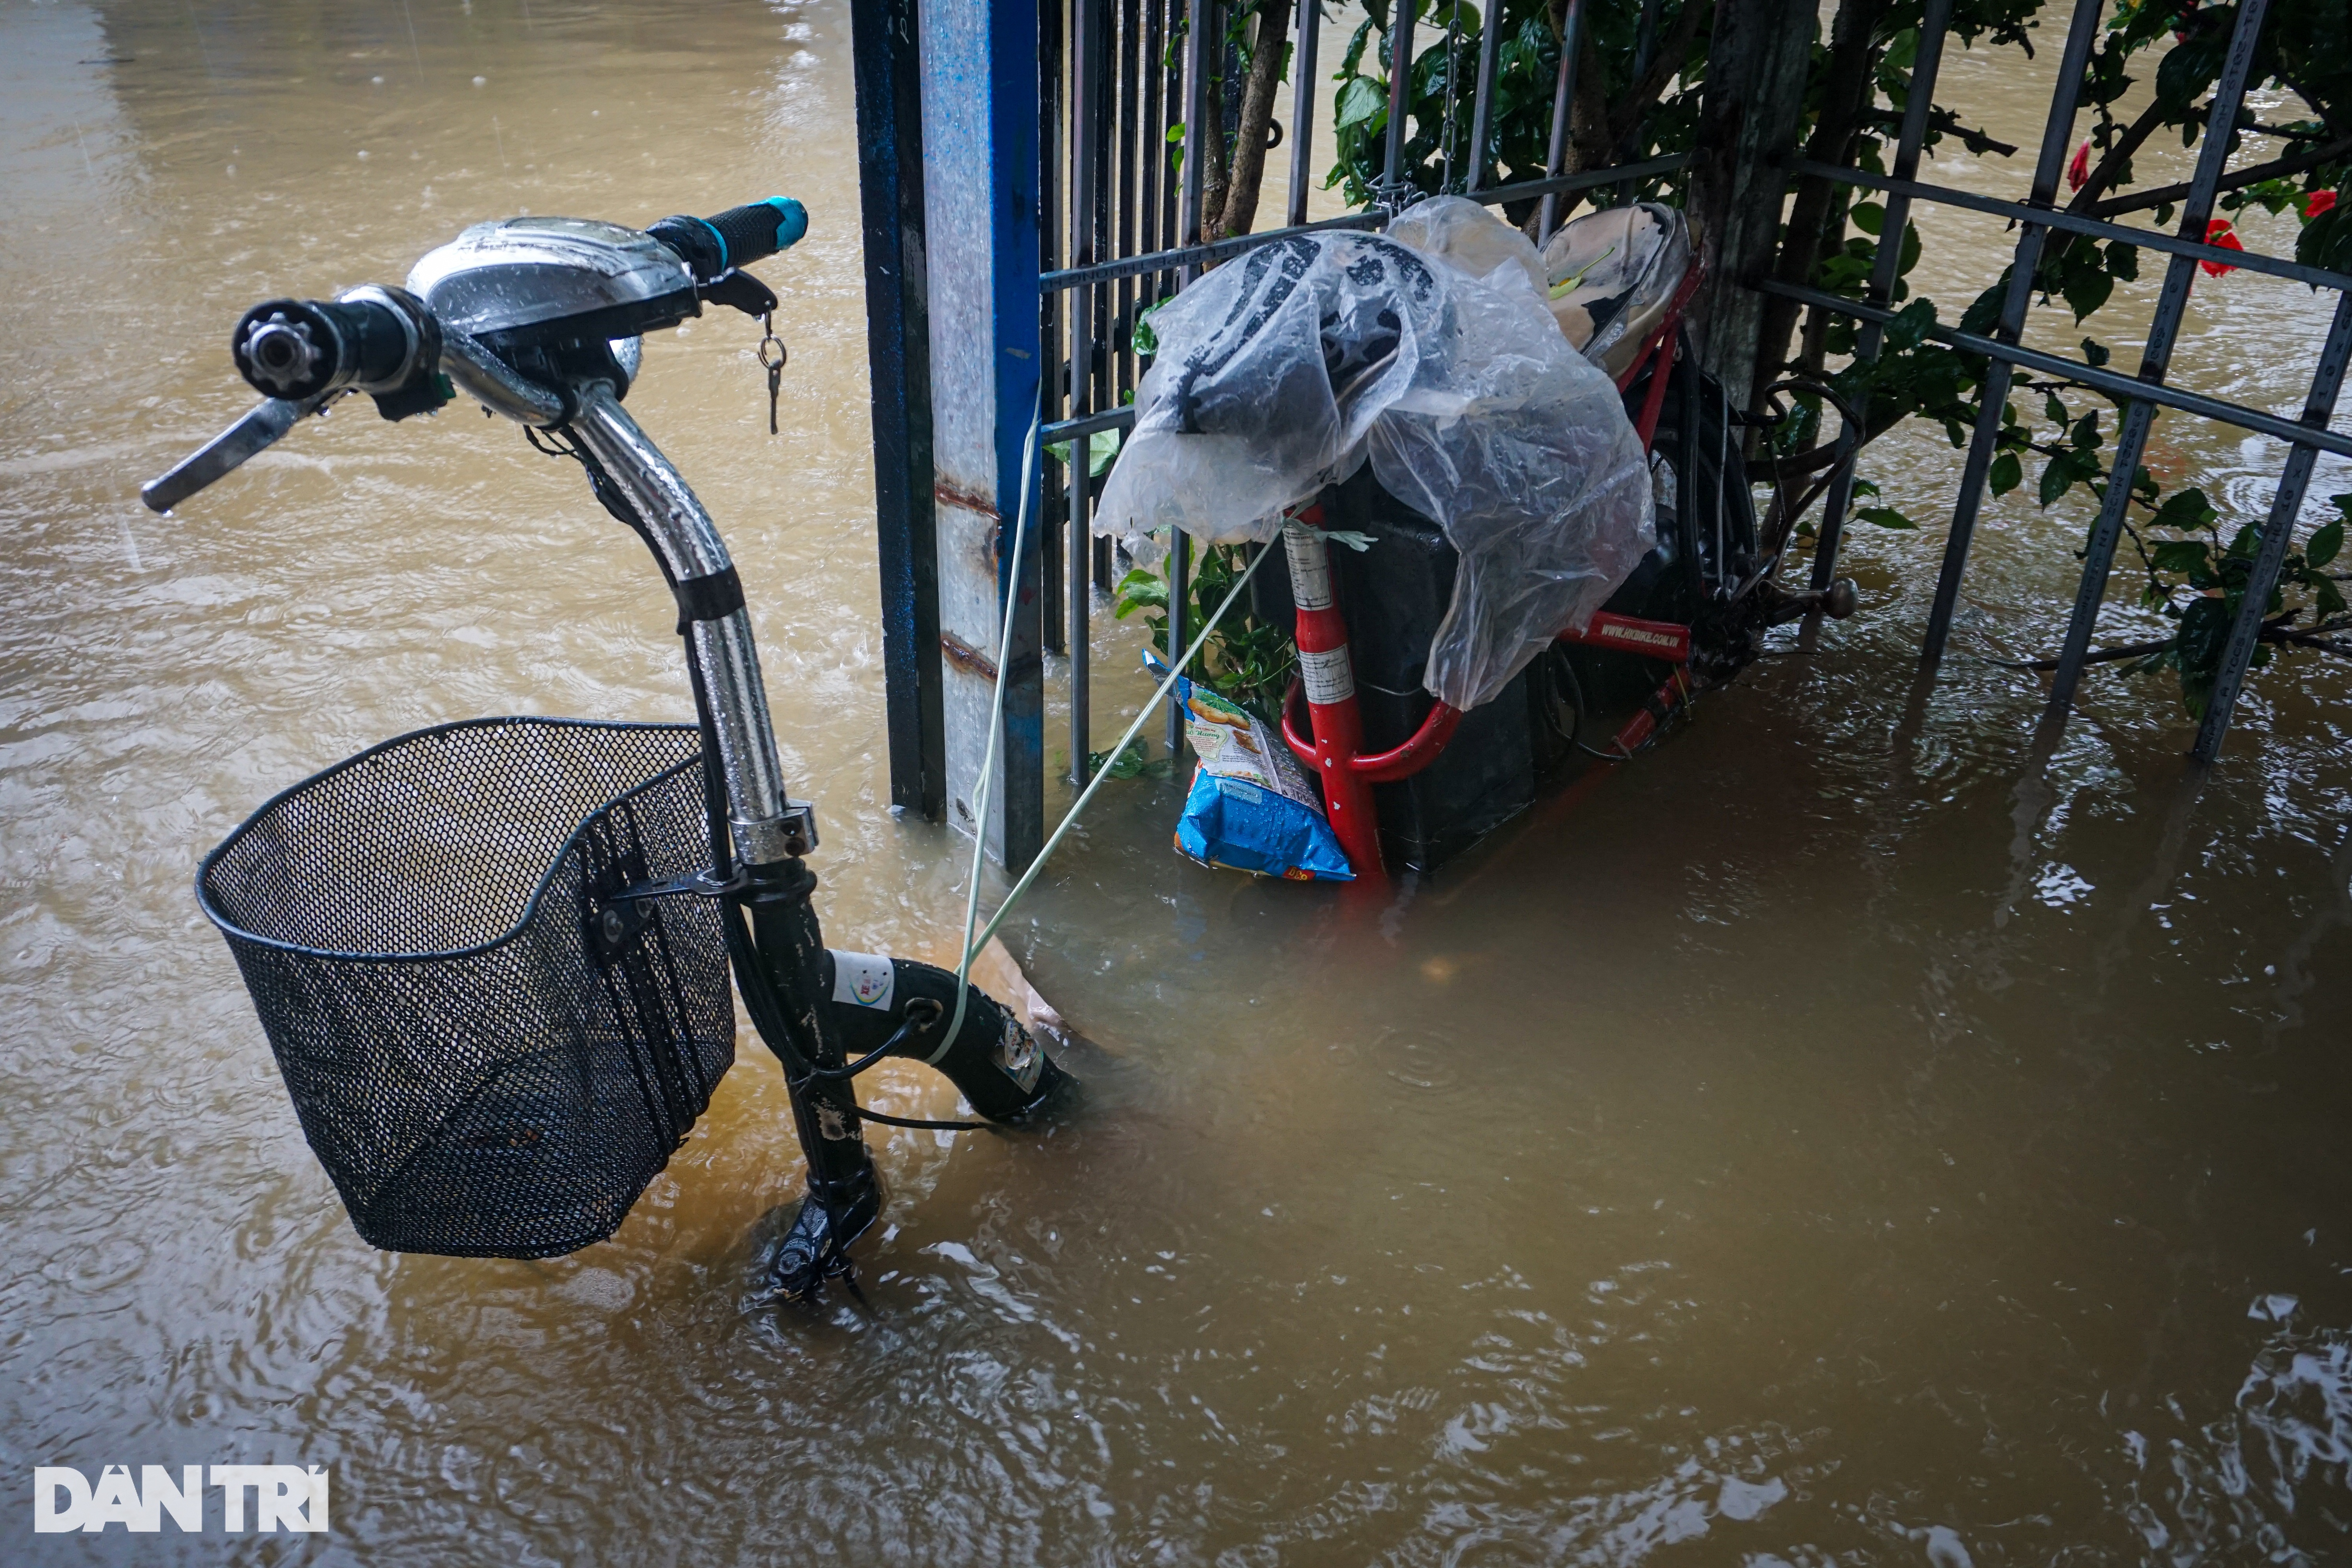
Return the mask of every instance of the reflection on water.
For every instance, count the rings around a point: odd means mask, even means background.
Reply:
[[[1084,1110],[1041,1137],[883,1132],[893,1207],[863,1254],[868,1310],[761,1308],[751,1263],[798,1177],[776,1069],[751,1051],[615,1242],[541,1265],[384,1257],[358,1244],[301,1140],[231,964],[188,892],[195,857],[276,787],[392,732],[486,711],[671,719],[687,706],[657,583],[569,470],[462,409],[395,428],[346,407],[167,520],[139,509],[135,486],[242,410],[224,338],[249,302],[387,279],[467,220],[529,208],[643,221],[787,189],[810,204],[811,240],[770,267],[793,359],[773,441],[750,324],[715,316],[653,346],[633,405],[696,481],[739,550],[796,790],[823,803],[827,931],[843,945],[940,954],[957,915],[955,841],[887,814],[844,6],[516,4],[8,5],[0,15],[0,168],[13,372],[1,390],[0,1066],[10,1107],[0,1139],[0,1448],[11,1465],[260,1461],[334,1467],[333,1562],[1216,1562],[1941,1563],[2341,1560],[2352,1442],[2345,1016],[2352,940],[2345,679],[2309,660],[2259,676],[2221,769],[2200,780],[2168,690],[2104,671],[2053,755],[2030,753],[2036,681],[1988,661],[2055,647],[2085,510],[1991,507],[1943,679],[1912,684],[1938,530],[1854,541],[1867,610],[1811,656],[1771,659],[1638,765],[1586,777],[1449,872],[1381,904],[1189,868],[1170,855],[1171,785],[1114,790],[1008,933],[1046,993],[1087,1031]],[[2270,408],[2295,407],[2325,314],[2305,290],[2244,274],[2198,282],[2181,377]],[[2154,461],[2258,514],[2279,452],[2167,416]],[[1998,134],[2032,141],[2049,64],[1979,53],[1948,67],[1951,98]],[[1946,214],[1917,281],[1955,316],[2005,247],[1997,225]],[[1891,445],[1876,471],[1893,503],[1932,520],[1954,464],[1934,433]],[[945,1114],[946,1091],[911,1069],[879,1081],[884,1110]],[[1117,627],[1098,649],[1105,714],[1141,695]],[[24,1536],[44,1562],[127,1558],[126,1542]],[[1937,175],[2012,193],[2022,169],[1941,163]],[[220,1546],[163,1535],[141,1558],[217,1562]],[[2313,494],[2352,489],[2330,458]]]

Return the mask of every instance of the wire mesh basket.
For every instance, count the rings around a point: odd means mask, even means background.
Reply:
[[[235,953],[307,1136],[363,1239],[383,1249],[474,1257],[541,1258],[569,1252],[609,1237],[698,1119],[733,1058],[733,1009],[720,910],[702,898],[614,900],[628,885],[689,875],[710,862],[698,731],[694,727],[502,717],[443,725],[392,740],[322,772],[268,801],[206,858],[196,878],[199,900]]]

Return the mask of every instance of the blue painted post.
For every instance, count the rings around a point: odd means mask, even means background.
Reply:
[[[1041,511],[1036,510],[1019,560],[1010,551],[1021,502],[1024,449],[1040,392],[1038,177],[1038,0],[975,0],[921,8],[924,149],[939,577],[950,822],[961,830],[982,832],[992,853],[1009,868],[1024,868],[1041,847],[1045,824]],[[1005,615],[1013,620],[997,776],[983,823],[973,807]]]
[[[852,11],[876,475],[876,503],[892,804],[935,821],[946,813],[945,759],[932,476],[931,422],[916,0],[854,0]]]

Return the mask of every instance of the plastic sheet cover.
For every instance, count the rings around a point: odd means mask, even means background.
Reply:
[[[1149,562],[1162,555],[1170,526],[1210,542],[1275,542],[1282,514],[1369,462],[1384,489],[1441,526],[1462,559],[1451,605],[1433,639],[1423,682],[1437,699],[1465,710],[1491,699],[1561,630],[1582,626],[1654,544],[1648,467],[1613,384],[1568,345],[1535,282],[1540,265],[1501,244],[1458,244],[1471,219],[1505,226],[1468,201],[1444,197],[1408,212],[1394,228],[1432,244],[1429,253],[1385,237],[1351,233],[1298,237],[1263,247],[1208,274],[1150,317],[1160,352],[1139,388],[1137,421],[1100,497],[1094,526]],[[1474,267],[1502,252],[1482,277],[1446,258],[1449,249]]]

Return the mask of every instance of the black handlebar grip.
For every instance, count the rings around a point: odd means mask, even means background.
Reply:
[[[698,282],[709,282],[730,269],[748,266],[789,247],[803,237],[807,228],[806,210],[798,200],[779,196],[739,206],[707,219],[683,216],[667,217],[648,226],[647,233],[665,243],[686,261]]]
[[[289,299],[268,301],[247,311],[232,334],[232,356],[243,378],[265,395],[298,401],[351,384],[388,384],[401,376],[416,345],[394,309],[370,300],[306,300]]]
[[[789,247],[805,235],[808,225],[804,207],[795,199],[778,196],[728,210],[707,220],[726,245],[726,265],[730,268],[747,266]]]

